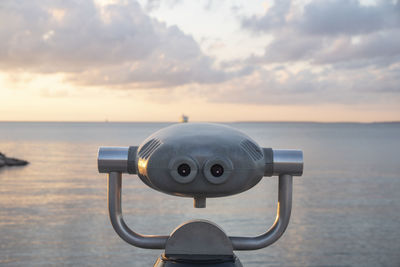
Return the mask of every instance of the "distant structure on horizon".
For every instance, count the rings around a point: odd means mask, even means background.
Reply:
[[[187,123],[189,121],[189,117],[183,114],[182,114],[180,119],[180,123]]]

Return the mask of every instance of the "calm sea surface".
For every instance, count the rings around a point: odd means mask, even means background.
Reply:
[[[262,250],[236,253],[245,266],[400,266],[400,124],[328,124],[306,123],[231,123],[232,127],[242,130],[265,147],[303,149],[305,158],[305,169],[303,177],[294,178],[293,210],[290,224],[284,236],[272,246]],[[0,124],[0,151],[10,156],[24,158],[32,163],[22,168],[0,168],[0,266],[151,266],[162,251],[145,250],[133,247],[121,240],[113,230],[108,218],[106,199],[106,175],[97,173],[96,157],[98,146],[122,146],[137,145],[150,134],[169,124],[157,123],[1,123]],[[246,192],[235,196],[208,200],[206,209],[193,209],[191,199],[172,197],[147,188],[136,176],[126,176],[123,180],[123,205],[127,223],[136,231],[146,234],[168,234],[181,223],[194,218],[208,219],[217,223],[230,235],[254,236],[264,232],[274,221],[276,208],[277,188],[277,177],[265,178],[257,186]]]

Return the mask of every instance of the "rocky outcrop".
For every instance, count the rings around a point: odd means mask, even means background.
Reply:
[[[20,160],[20,159],[6,157],[3,153],[0,153],[0,168],[6,166],[24,166],[28,164],[28,162],[24,160]]]

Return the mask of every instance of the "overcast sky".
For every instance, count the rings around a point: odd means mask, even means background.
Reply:
[[[176,121],[183,112],[193,121],[381,121],[400,120],[400,1],[383,0],[291,1],[201,0],[197,1],[163,0],[114,1],[110,0],[85,1],[39,0],[1,0],[0,6],[0,120],[103,121]]]

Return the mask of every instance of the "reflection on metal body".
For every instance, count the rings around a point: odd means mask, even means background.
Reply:
[[[292,184],[293,176],[301,176],[303,172],[303,153],[299,150],[277,150],[269,148],[260,148],[254,141],[244,134],[229,127],[212,124],[181,124],[168,127],[154,134],[145,140],[141,146],[121,147],[108,147],[99,149],[98,164],[99,172],[108,173],[108,200],[110,217],[113,227],[120,237],[133,246],[152,249],[166,249],[166,254],[157,261],[159,266],[169,266],[166,262],[178,260],[203,262],[205,260],[225,259],[227,266],[241,266],[240,261],[231,253],[225,251],[242,250],[253,250],[267,247],[279,239],[285,231],[289,222],[292,205]],[[205,207],[206,197],[215,197],[226,196],[246,191],[258,183],[263,176],[279,176],[278,206],[276,219],[272,227],[262,235],[254,237],[229,237],[218,227],[212,223],[204,221],[194,221],[183,224],[169,236],[143,235],[134,232],[124,223],[121,205],[121,195],[122,173],[138,174],[142,181],[150,187],[165,193],[180,196],[193,197],[195,201],[195,207]],[[207,241],[216,246],[210,250],[213,246],[207,247]]]

